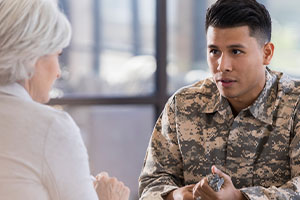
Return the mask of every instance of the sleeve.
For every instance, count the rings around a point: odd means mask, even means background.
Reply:
[[[43,176],[44,185],[45,185],[51,198],[49,199],[72,200],[99,200],[94,189],[90,174],[87,151],[85,147],[78,127],[69,115],[63,112],[61,115],[55,116],[54,120],[50,125],[45,143],[44,155]]]
[[[242,192],[247,199],[256,200],[265,200],[272,199],[289,200],[300,199],[300,110],[300,103],[297,107],[295,117],[293,123],[293,134],[294,136],[291,141],[290,145],[289,154],[290,160],[291,180],[279,187],[275,187],[273,186],[268,188],[260,187],[259,186],[246,188],[241,189]]]
[[[143,168],[139,180],[139,193],[140,199],[152,199],[150,200],[160,199],[171,191],[178,188],[183,186],[182,160],[180,151],[178,146],[175,117],[174,109],[174,105],[171,97],[165,107],[154,128],[149,144],[145,158]]]

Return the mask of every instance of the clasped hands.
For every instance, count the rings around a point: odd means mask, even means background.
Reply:
[[[94,187],[99,198],[99,199],[104,200],[128,200],[129,198],[130,191],[128,187],[124,185],[124,183],[120,181],[113,177],[109,177],[108,173],[104,172],[102,172],[96,176],[94,182],[93,180],[94,186]]]
[[[244,200],[246,199],[238,189],[236,189],[232,182],[230,177],[214,166],[211,167],[212,174],[216,174],[220,177],[224,179],[224,182],[219,192],[214,191],[209,185],[207,177],[202,178],[197,184],[188,185],[177,189],[168,194],[165,199],[168,200]]]

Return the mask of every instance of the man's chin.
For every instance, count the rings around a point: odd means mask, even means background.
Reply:
[[[220,92],[223,97],[224,97],[228,99],[234,98],[237,96],[234,94],[229,92],[221,91]]]

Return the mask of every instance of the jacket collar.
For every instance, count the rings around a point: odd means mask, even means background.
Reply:
[[[276,103],[278,89],[277,78],[276,74],[272,73],[267,67],[266,72],[266,83],[264,88],[254,103],[248,107],[249,110],[254,117],[268,124],[272,125],[274,112],[275,110],[275,101]]]
[[[278,76],[266,67],[266,82],[265,86],[259,96],[252,105],[251,105],[243,110],[248,109],[255,118],[268,124],[272,124],[275,107],[275,101],[277,97],[278,86],[276,85]],[[229,109],[230,104],[227,99],[220,94],[215,84],[211,82],[213,80],[210,80],[211,86],[211,91],[217,91],[208,95],[207,93],[205,94],[209,96],[210,100],[204,108],[202,108],[202,112],[207,113],[219,112],[223,115],[227,116],[231,113],[231,109]]]

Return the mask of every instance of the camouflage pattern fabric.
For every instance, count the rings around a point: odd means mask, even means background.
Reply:
[[[193,85],[180,89],[169,99],[155,126],[147,151],[142,171],[139,180],[139,191],[140,199],[160,199],[174,189],[191,184],[195,184],[211,172],[211,166],[215,165],[231,177],[234,185],[241,190],[248,199],[262,200],[267,199],[300,199],[300,112],[299,108],[300,88],[300,81],[292,80],[286,75],[266,69],[266,84],[262,92],[252,105],[244,109],[234,118],[228,101],[220,95],[216,86],[211,78],[199,82]]]

